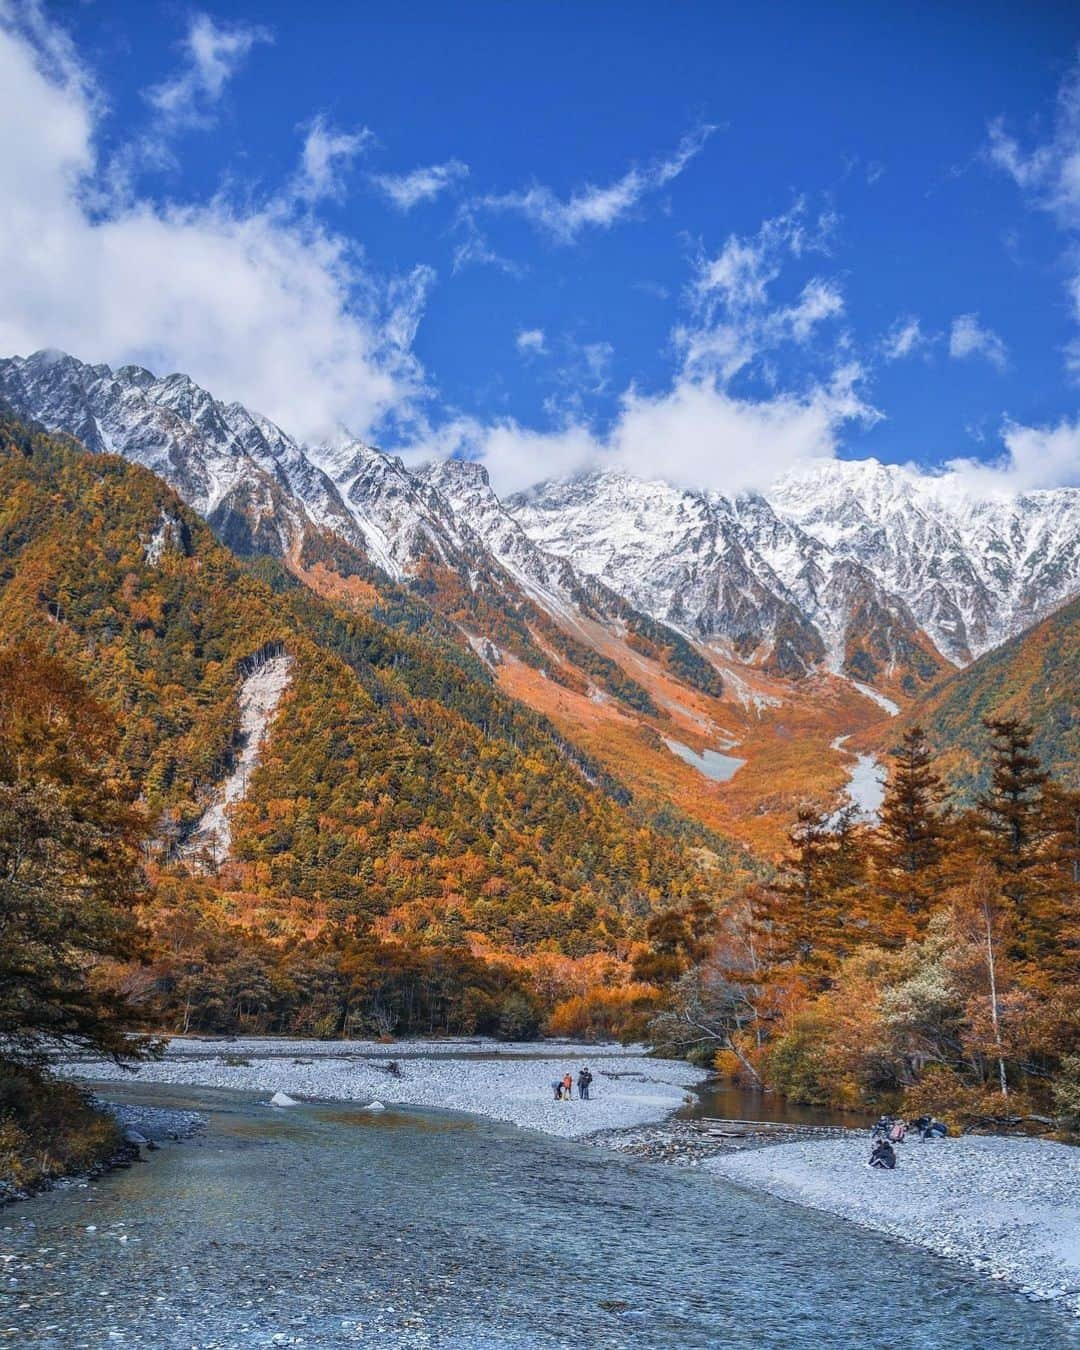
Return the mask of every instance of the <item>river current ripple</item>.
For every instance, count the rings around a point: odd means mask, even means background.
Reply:
[[[282,1112],[223,1091],[132,1087],[115,1093],[129,1100],[203,1109],[212,1121],[200,1139],[168,1146],[145,1163],[84,1188],[53,1193],[0,1214],[0,1345],[146,1348],[370,1345],[482,1350],[510,1347],[839,1347],[968,1350],[975,1346],[1077,1347],[1076,1329],[1058,1310],[1023,1300],[943,1262],[828,1218],[706,1178],[471,1118],[412,1111],[369,1114],[351,1105],[308,1105]]]

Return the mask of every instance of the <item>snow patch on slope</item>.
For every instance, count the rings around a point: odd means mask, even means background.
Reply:
[[[293,657],[279,654],[267,660],[245,678],[239,693],[241,743],[232,772],[220,785],[213,801],[200,819],[184,850],[186,856],[209,852],[218,864],[228,858],[231,847],[231,828],[228,816],[230,806],[245,798],[248,776],[257,763],[261,747],[280,700],[288,686]]]

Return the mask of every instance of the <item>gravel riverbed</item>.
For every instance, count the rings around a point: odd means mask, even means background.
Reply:
[[[925,1143],[915,1140],[898,1148],[899,1164],[893,1172],[868,1168],[869,1145],[866,1135],[842,1138],[801,1140],[739,1154],[715,1156],[700,1165],[711,1174],[856,1223],[961,1262],[1034,1297],[1057,1300],[1080,1316],[1080,1149],[1044,1140],[967,1136]]]
[[[648,1058],[643,1047],[585,1046],[569,1042],[515,1044],[483,1041],[410,1042],[389,1046],[373,1042],[276,1041],[266,1038],[244,1038],[226,1042],[185,1038],[172,1041],[163,1060],[139,1065],[133,1074],[104,1061],[79,1061],[64,1065],[61,1071],[72,1077],[225,1088],[251,1092],[266,1091],[268,1101],[277,1091],[296,1098],[412,1106],[460,1111],[566,1138],[580,1137],[598,1130],[629,1127],[663,1119],[686,1102],[690,1088],[708,1075],[686,1063]],[[555,1102],[551,1084],[569,1070],[574,1076],[587,1063],[594,1074],[590,1101]]]

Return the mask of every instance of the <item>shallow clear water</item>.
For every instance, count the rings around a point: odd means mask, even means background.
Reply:
[[[604,1152],[474,1120],[412,1111],[370,1115],[350,1106],[326,1105],[276,1111],[223,1091],[131,1088],[115,1096],[211,1110],[212,1128],[200,1141],[168,1146],[145,1163],[89,1187],[43,1197],[0,1214],[0,1254],[13,1257],[0,1272],[0,1339],[21,1346],[249,1347],[275,1344],[476,1347],[883,1347],[1038,1347],[1043,1350],[1080,1345],[1070,1321],[1053,1309],[1028,1303],[948,1265],[837,1222],[693,1173],[633,1162]]]
[[[664,742],[670,750],[712,780],[723,782],[730,780],[747,761],[715,750],[706,748],[700,753],[677,741],[664,738]]]

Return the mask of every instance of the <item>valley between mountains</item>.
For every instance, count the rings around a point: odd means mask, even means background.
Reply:
[[[466,645],[507,695],[535,711],[637,796],[769,857],[780,848],[798,800],[840,793],[852,770],[852,749],[887,749],[890,715],[911,709],[946,680],[978,680],[971,667],[1080,591],[1080,491],[1069,488],[987,500],[965,495],[949,480],[873,462],[827,462],[777,483],[769,493],[728,498],[603,470],[500,500],[481,465],[454,460],[410,467],[342,433],[330,444],[301,445],[256,412],[218,401],[183,375],[86,364],[64,353],[0,360],[0,394],[17,413],[75,438],[90,451],[116,453],[162,476],[240,558],[272,557],[322,598],[375,617],[403,595],[412,628],[425,610],[441,624],[442,641]],[[743,761],[727,782],[712,780],[692,760],[709,750]],[[1060,741],[1046,735],[1039,747],[1055,763]],[[975,725],[949,733],[955,741],[978,734]]]
[[[0,990],[0,1023],[28,1038],[31,1068],[57,1033],[126,1056],[131,1030],[348,1037],[464,1035],[639,1039],[805,1103],[951,1105],[957,1120],[977,1120],[1004,1101],[1074,1129],[1078,840],[1078,491],[1063,490],[989,499],[957,497],[956,483],[870,462],[822,465],[764,495],[730,498],[601,471],[501,500],[482,465],[452,460],[411,466],[343,435],[331,445],[303,446],[251,410],[218,401],[183,376],[95,366],[52,352],[0,363],[0,787],[0,854],[14,877]]]

